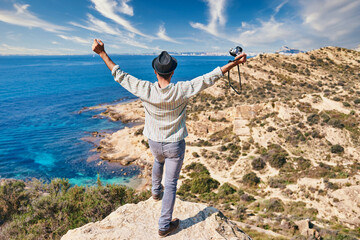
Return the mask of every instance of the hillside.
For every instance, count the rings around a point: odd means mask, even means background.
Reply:
[[[228,87],[226,78],[220,80],[212,87],[191,99],[187,110],[188,116],[187,126],[189,131],[186,154],[181,176],[181,186],[178,193],[183,200],[206,202],[215,206],[231,218],[265,229],[270,229],[285,236],[306,235],[316,237],[348,236],[359,237],[360,189],[360,128],[360,52],[334,47],[327,47],[309,52],[288,56],[277,54],[265,54],[254,57],[241,67],[243,82],[243,90],[241,95],[237,95]],[[110,161],[119,161],[125,164],[138,164],[144,168],[142,176],[148,179],[151,173],[152,157],[145,138],[141,134],[144,118],[140,102],[136,101],[131,103],[97,107],[107,109],[101,115],[116,120],[132,123],[131,128],[126,128],[115,133],[106,135],[97,148],[102,159]],[[312,231],[302,232],[297,221],[308,218],[311,220]],[[205,191],[199,191],[195,186],[200,180],[215,183]],[[200,170],[206,174],[199,180],[194,173]],[[233,69],[231,77],[236,81],[238,77]]]

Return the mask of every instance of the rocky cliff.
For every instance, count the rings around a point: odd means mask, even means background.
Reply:
[[[158,239],[158,223],[161,207],[161,201],[155,201],[151,198],[137,204],[127,204],[120,207],[101,221],[89,223],[77,229],[71,230],[61,238],[62,240],[101,239],[105,240],[116,239],[132,239],[130,240],[139,239]],[[183,239],[214,239],[251,240],[251,238],[247,235],[217,209],[203,204],[187,202],[177,199],[173,216],[181,220],[179,229],[173,234],[165,239],[174,239],[178,240]]]

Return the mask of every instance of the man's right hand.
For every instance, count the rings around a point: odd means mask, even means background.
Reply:
[[[104,43],[99,39],[94,39],[93,46],[92,44],[92,49],[95,53],[100,54],[103,52],[105,52],[104,47]]]

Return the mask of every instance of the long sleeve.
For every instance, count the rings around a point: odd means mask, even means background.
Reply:
[[[117,66],[116,64],[112,70],[112,74],[114,78],[114,80],[120,84],[123,87],[134,95],[142,99],[148,99],[150,95],[151,87],[152,83],[148,81],[140,80],[129,74],[122,71],[118,65]]]
[[[193,79],[194,80],[188,81],[179,82],[176,84],[179,84],[181,90],[185,98],[190,98],[190,97],[211,86],[215,83],[215,81],[224,76],[219,66],[212,71],[208,73]]]

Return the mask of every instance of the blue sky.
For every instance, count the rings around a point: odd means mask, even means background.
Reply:
[[[308,50],[330,45],[351,48],[359,48],[360,40],[360,0],[276,0],[270,1],[246,0],[183,0],[179,1],[147,0],[26,0],[0,0],[0,54],[28,54],[32,55],[63,54],[91,54],[91,44],[93,38],[101,38],[105,44],[106,50],[110,53],[157,53],[162,50],[187,52],[188,51],[227,52],[230,47],[240,45],[248,53],[272,52],[284,45],[303,50]]]

